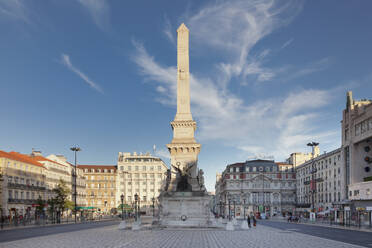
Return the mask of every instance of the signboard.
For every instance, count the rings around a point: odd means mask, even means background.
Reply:
[[[259,207],[259,212],[263,212],[264,210],[263,206],[261,204]]]
[[[346,211],[350,211],[350,207],[344,207],[345,212]]]
[[[368,211],[372,211],[372,206],[367,206],[366,209]]]

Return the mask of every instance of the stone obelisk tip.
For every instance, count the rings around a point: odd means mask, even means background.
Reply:
[[[184,31],[189,31],[189,30],[184,23],[182,23],[177,30],[177,32]]]

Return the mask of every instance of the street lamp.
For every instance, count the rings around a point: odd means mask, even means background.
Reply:
[[[135,221],[137,221],[138,215],[138,194],[137,193],[134,195],[135,199]]]
[[[233,202],[234,208],[234,220],[236,217],[236,203],[235,198]]]
[[[244,221],[246,219],[245,210],[246,199],[244,197],[243,201],[244,215]]]
[[[220,200],[220,218],[222,215],[222,200]]]
[[[231,198],[229,194],[228,197],[228,206],[229,210],[228,215],[229,213],[228,217],[229,215],[229,221],[231,221]]]
[[[316,191],[316,188],[315,175],[317,171],[314,161],[314,155],[315,155],[314,151],[315,147],[319,145],[319,143],[315,142],[311,142],[306,145],[312,147],[312,166],[311,171],[312,177],[311,175],[310,191],[312,195],[312,212],[315,212],[314,196]]]
[[[155,199],[153,196],[152,200],[153,206],[152,205],[153,209],[153,217],[155,217]]]
[[[124,194],[120,194],[122,195],[119,197],[121,197],[121,201],[122,215],[122,220],[124,220],[124,204],[123,206],[124,202],[123,204],[124,200]]]
[[[77,214],[76,216],[77,208],[77,192],[76,188],[77,174],[76,175],[77,169],[77,152],[82,150],[80,148],[76,146],[75,147],[71,147],[70,150],[74,152],[75,162],[74,175],[73,173],[74,181],[74,207],[75,223],[77,222]]]

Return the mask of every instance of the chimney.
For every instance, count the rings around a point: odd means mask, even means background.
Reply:
[[[42,156],[42,152],[41,151],[37,151],[33,148],[32,147],[32,151],[31,155],[32,157],[37,156]]]

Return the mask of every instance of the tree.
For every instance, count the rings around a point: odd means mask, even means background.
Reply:
[[[66,184],[61,178],[56,188],[53,189],[54,197],[48,201],[49,202],[51,211],[55,211],[53,210],[58,209],[58,215],[59,215],[65,211],[65,209],[68,209],[71,204],[71,201],[68,200],[68,196],[70,192],[70,191],[66,185]]]

